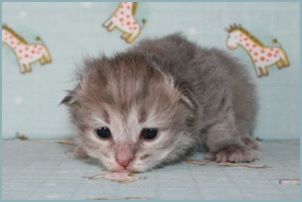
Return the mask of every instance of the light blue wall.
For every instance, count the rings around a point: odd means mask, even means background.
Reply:
[[[300,12],[298,3],[258,3],[140,3],[137,16],[139,20],[145,18],[147,23],[142,33],[141,38],[160,36],[174,32],[181,31],[202,46],[216,46],[228,51],[241,59],[251,73],[258,87],[261,106],[255,135],[264,138],[272,139],[279,138],[298,138],[300,133],[301,113],[299,100],[301,75],[300,58],[300,23],[299,18]],[[48,46],[53,56],[53,63],[45,66],[33,65],[33,73],[21,76],[15,56],[10,49],[6,47],[2,48],[2,83],[3,97],[2,101],[3,131],[3,137],[12,137],[17,132],[23,133],[32,138],[45,138],[66,136],[72,134],[72,127],[69,123],[66,109],[58,104],[64,96],[64,90],[69,89],[73,86],[73,73],[77,64],[81,64],[82,58],[89,55],[96,56],[100,53],[112,54],[130,46],[121,40],[119,31],[108,32],[102,27],[102,23],[110,16],[118,3],[3,3],[2,13],[3,21],[14,29],[30,42],[33,42],[36,35],[40,35]],[[233,23],[240,23],[249,30],[266,44],[271,44],[271,40],[276,37],[282,44],[289,56],[291,64],[290,68],[282,70],[271,68],[269,77],[260,79],[256,78],[253,66],[247,54],[241,49],[234,51],[227,50],[225,46],[226,33],[223,29]]]

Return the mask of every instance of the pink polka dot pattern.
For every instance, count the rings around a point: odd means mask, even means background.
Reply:
[[[135,18],[135,11],[137,6],[137,2],[121,2],[118,7],[114,14],[111,17],[111,18],[104,23],[104,27],[109,31],[111,31],[116,28],[117,28],[122,31],[122,39],[124,39],[127,43],[131,43],[135,41],[135,40],[140,34],[142,28],[140,26]]]
[[[282,49],[280,43],[278,47],[274,46],[270,47],[266,46],[255,37],[248,32],[247,30],[240,26],[236,25],[231,25],[228,30],[227,47],[230,49],[234,49],[240,46],[244,48],[250,57],[255,66],[256,72],[258,77],[264,76],[268,76],[268,71],[267,69],[269,66],[276,65],[279,69],[290,66],[286,52]]]
[[[20,65],[21,74],[22,73],[31,72],[31,64],[36,63],[34,62],[39,62],[42,64],[46,64],[51,62],[51,56],[47,48],[44,44],[29,44],[20,36],[10,28],[6,25],[2,27],[2,42],[6,44],[12,49],[16,56]]]

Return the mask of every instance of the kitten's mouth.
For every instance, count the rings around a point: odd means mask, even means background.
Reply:
[[[129,165],[128,167],[124,168],[123,168],[122,172],[131,172],[129,173],[137,172],[133,167]]]
[[[135,169],[135,165],[134,167],[132,163],[130,163],[129,166],[125,167],[127,168],[122,167],[124,168],[120,171],[122,172],[137,173],[141,173],[142,171],[136,168]]]
[[[110,172],[127,172],[128,170],[123,167],[120,166],[112,169],[110,169]]]
[[[126,168],[121,166],[117,164],[115,168],[112,168],[108,170],[111,172],[125,172],[134,173],[138,173],[141,172],[136,169],[131,165],[130,165],[127,167]]]

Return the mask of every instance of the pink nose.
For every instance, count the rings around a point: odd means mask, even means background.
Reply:
[[[122,149],[119,151],[118,152],[116,156],[116,160],[122,167],[127,168],[130,163],[134,158],[134,155],[132,151],[128,149]]]
[[[117,160],[119,164],[120,165],[125,168],[127,168],[130,163],[132,160],[133,159],[117,159]]]

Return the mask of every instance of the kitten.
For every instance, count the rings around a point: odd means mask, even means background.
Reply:
[[[121,171],[142,172],[163,164],[179,160],[194,148],[203,147],[207,152],[207,158],[221,162],[241,162],[252,161],[258,158],[258,144],[250,135],[254,125],[257,108],[255,89],[244,66],[221,50],[201,48],[178,34],[174,34],[158,39],[144,40],[126,51],[109,58],[105,56],[86,60],[77,86],[61,102],[67,105],[73,122],[79,130],[77,138],[77,152],[100,160],[106,169],[113,171]]]

